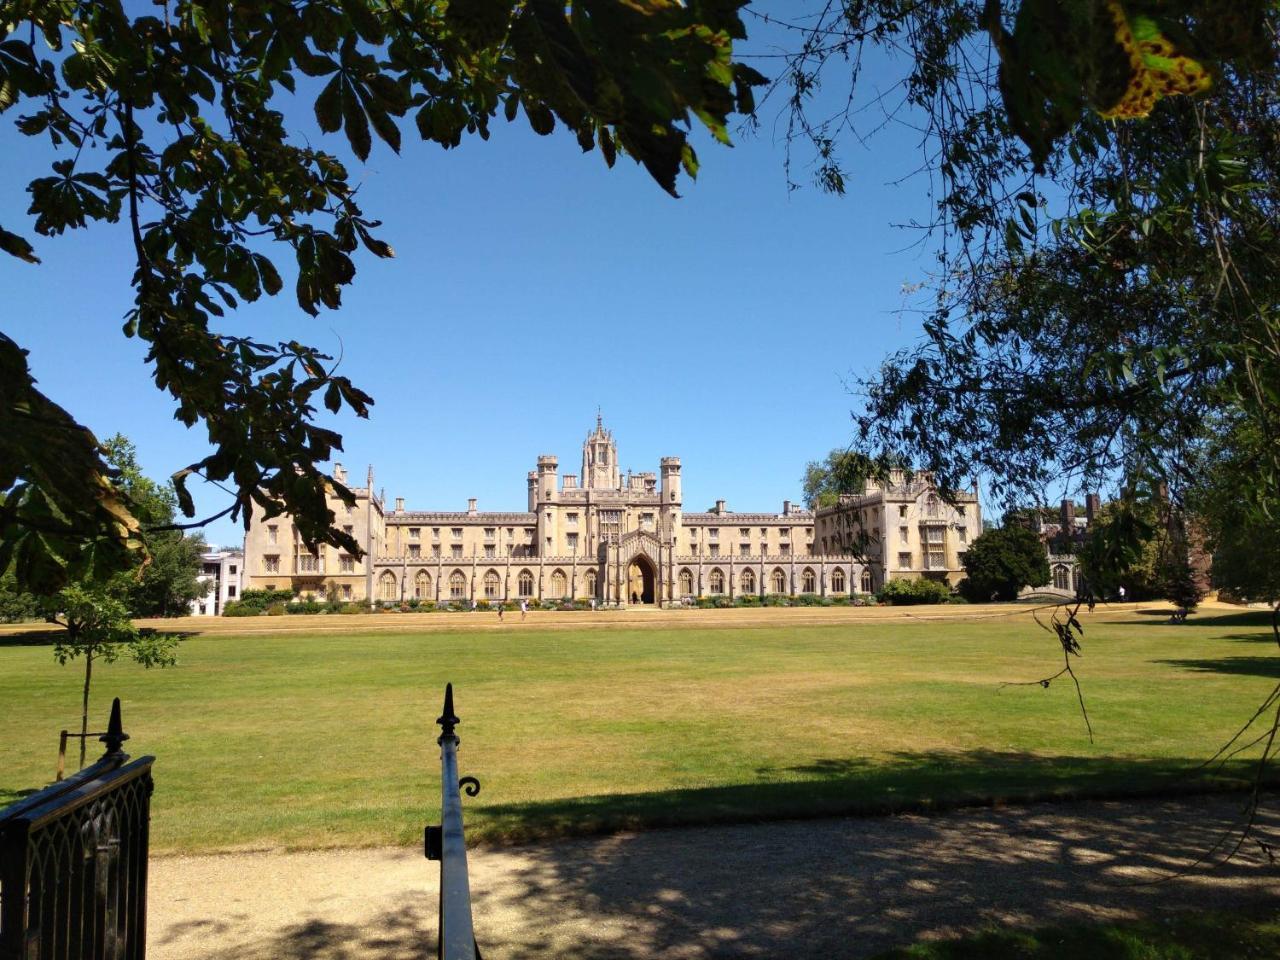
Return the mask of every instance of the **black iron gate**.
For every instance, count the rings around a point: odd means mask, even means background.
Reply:
[[[0,812],[0,960],[143,960],[145,955],[146,891],[152,756],[131,761],[121,748],[128,736],[122,730],[119,699],[114,700],[108,732],[100,737],[107,750],[94,765],[25,799]]]

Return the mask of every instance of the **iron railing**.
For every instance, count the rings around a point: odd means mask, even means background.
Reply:
[[[149,812],[154,756],[131,761],[121,748],[128,736],[122,730],[119,699],[114,700],[107,732],[99,738],[106,745],[106,753],[93,765],[0,811],[0,960],[144,960],[145,934]]]
[[[443,730],[438,742],[441,749],[442,784],[441,827],[427,826],[425,834],[425,854],[428,859],[440,862],[439,918],[437,956],[441,960],[480,960],[481,955],[474,936],[467,860],[463,824],[460,786],[471,797],[479,793],[480,785],[476,777],[458,777],[457,750],[460,741],[454,731],[460,719],[454,714],[452,683],[446,685],[443,711],[437,722]]]

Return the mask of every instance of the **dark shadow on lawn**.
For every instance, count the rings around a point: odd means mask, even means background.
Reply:
[[[1155,663],[1169,665],[1200,672],[1255,676],[1280,679],[1280,656],[1234,656],[1217,659],[1167,659],[1151,661]]]
[[[61,627],[43,623],[30,625],[30,629],[21,632],[0,634],[0,647],[41,646],[52,646],[66,638],[65,630]],[[186,640],[198,634],[190,631],[164,631],[144,626],[138,631],[141,636],[158,636],[173,637],[179,640]]]
[[[1256,627],[1271,630],[1271,612],[1264,610],[1250,610],[1241,612],[1212,616],[1194,612],[1186,622],[1186,626],[1211,627]],[[1134,612],[1151,619],[1130,621],[1133,625],[1144,626],[1164,626],[1168,623],[1154,618],[1164,617],[1166,622],[1174,613],[1173,607],[1142,610]]]
[[[757,769],[758,781],[728,786],[580,797],[520,804],[488,804],[479,799],[468,806],[468,838],[473,842],[524,843],[547,838],[662,827],[941,810],[959,807],[1092,798],[1171,796],[1178,794],[1242,789],[1251,780],[1252,768],[1243,760],[1210,777],[1198,768],[1202,760],[1041,756],[1009,751],[974,750],[961,752],[899,752],[887,758],[848,757],[800,759],[793,765]]]
[[[18,788],[0,787],[0,809],[8,806],[36,793],[38,788]]]
[[[498,856],[472,852],[470,876],[478,944],[488,960],[609,960],[794,957],[859,960],[902,945],[997,928],[1005,930],[1159,915],[1164,912],[1246,907],[1274,910],[1280,902],[1280,881],[1255,849],[1217,870],[1158,884],[1132,884],[1184,868],[1235,824],[1240,804],[1233,798],[1212,798],[1194,803],[1100,804],[974,811],[957,816],[854,819],[713,827],[704,831],[659,831],[545,844]],[[392,895],[365,927],[326,921],[322,908],[258,942],[209,944],[206,957],[236,956],[240,960],[394,960],[428,955],[435,940],[435,889],[422,896]],[[1265,811],[1258,829],[1273,837],[1280,820]],[[1008,954],[1022,958],[1061,958],[1062,952]],[[1130,959],[1135,953],[1103,952],[1080,956]]]
[[[8,633],[0,634],[0,647],[41,646],[52,646],[65,636],[65,631],[60,627],[53,627],[47,624],[31,624],[29,629],[16,633]]]

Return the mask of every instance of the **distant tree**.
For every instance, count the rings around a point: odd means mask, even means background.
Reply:
[[[11,623],[22,622],[39,618],[41,611],[37,599],[29,593],[18,588],[15,578],[10,574],[0,576],[0,622]]]
[[[1244,601],[1269,603],[1280,615],[1280,514],[1259,502],[1256,488],[1241,479],[1251,477],[1266,464],[1266,454],[1261,450],[1269,441],[1243,424],[1226,424],[1216,431],[1219,440],[1208,456],[1192,499],[1194,514],[1205,535],[1207,549],[1212,555],[1212,583],[1221,593]]]
[[[802,482],[806,505],[811,509],[834,504],[841,494],[862,494],[866,479],[881,472],[882,466],[863,455],[846,449],[833,449],[824,460],[810,461],[806,466]]]
[[[91,684],[94,661],[112,663],[124,653],[145,667],[173,665],[176,661],[175,650],[178,641],[174,636],[157,634],[141,635],[133,625],[123,602],[103,591],[72,584],[44,602],[48,621],[64,627],[66,632],[54,645],[54,657],[63,665],[79,657],[85,660],[80,749],[80,767],[84,765]]]
[[[172,529],[177,511],[177,497],[170,482],[159,483],[147,477],[138,465],[135,446],[122,435],[116,434],[103,443],[107,461],[117,473],[112,483],[129,499],[142,526],[141,538],[151,559],[139,568],[119,574],[110,581],[108,591],[124,601],[130,613],[136,617],[157,617],[178,616],[189,613],[191,602],[207,594],[209,586],[198,579],[202,569],[201,554],[206,548],[203,537]]]
[[[1131,491],[1119,499],[1103,504],[1091,528],[1078,557],[1083,577],[1093,593],[1105,596],[1115,595],[1123,585],[1130,600],[1154,599],[1164,593],[1161,567],[1165,544],[1160,516],[1161,509],[1152,495]]]
[[[1045,547],[1036,535],[1024,527],[1010,526],[983,533],[969,546],[962,559],[966,574],[958,589],[970,601],[1013,600],[1024,586],[1038,587],[1049,583],[1050,573]]]
[[[1165,559],[1161,566],[1161,589],[1164,597],[1175,604],[1175,612],[1172,619],[1176,623],[1185,622],[1187,618],[1196,608],[1204,593],[1196,580],[1185,541],[1173,540],[1167,549]]]

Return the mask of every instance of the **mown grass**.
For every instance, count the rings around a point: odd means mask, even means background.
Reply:
[[[833,814],[998,799],[1172,790],[1203,782],[1189,773],[1232,734],[1280,678],[1264,615],[1206,618],[1185,627],[1167,626],[1159,616],[1100,613],[1086,622],[1085,656],[1077,663],[1096,737],[1089,742],[1071,685],[1000,687],[1001,681],[1028,681],[1056,671],[1062,662],[1055,641],[1025,617],[949,621],[852,620],[836,625],[715,628],[706,618],[689,627],[525,629],[514,623],[500,631],[193,637],[182,644],[176,669],[144,671],[125,662],[95,669],[94,715],[104,720],[111,695],[121,696],[131,752],[157,755],[152,848],[163,851],[415,843],[439,809],[437,717],[446,680],[456,685],[462,772],[480,777],[484,790],[465,804],[469,840],[495,842],[623,827]],[[0,804],[52,778],[59,728],[76,726],[81,668],[57,666],[47,645],[0,637]]]
[[[1273,905],[1242,911],[1168,915],[1162,918],[1122,923],[1074,924],[1029,931],[993,930],[966,938],[913,945],[880,954],[873,960],[1260,960],[1280,956],[1280,919]]]

